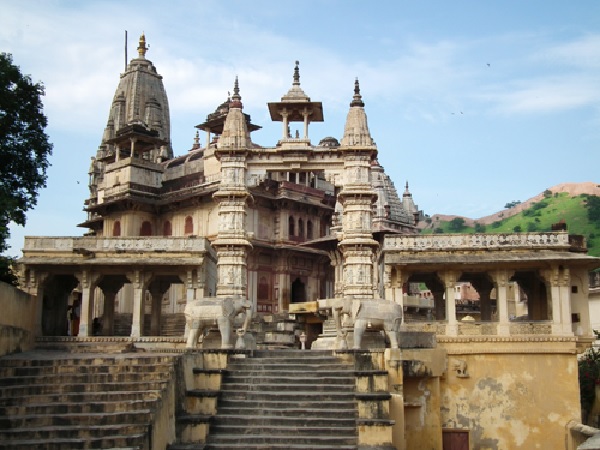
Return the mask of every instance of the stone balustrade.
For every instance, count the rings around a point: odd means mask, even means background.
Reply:
[[[552,335],[551,321],[520,321],[518,322],[511,322],[509,326],[509,333],[511,336],[532,335]],[[480,321],[482,322],[458,322],[458,336],[494,336],[498,334],[497,328],[499,322]],[[402,325],[402,331],[421,332],[432,332],[438,335],[446,335],[446,321],[409,321]]]
[[[521,249],[541,248],[566,249],[570,248],[568,232],[541,232],[535,233],[491,234],[450,234],[385,236],[384,251],[433,251],[466,250]]]
[[[209,251],[209,246],[205,238],[148,236],[142,237],[52,237],[26,236],[23,251],[24,253],[41,251],[46,252],[115,252],[134,251],[143,252],[147,251],[156,252],[196,252],[201,253]]]

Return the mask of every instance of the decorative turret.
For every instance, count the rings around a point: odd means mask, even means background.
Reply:
[[[238,78],[236,77],[227,115],[223,126],[223,130],[215,151],[215,157],[220,161],[221,169],[221,180],[218,191],[213,194],[213,198],[218,205],[218,236],[211,244],[216,249],[218,261],[217,268],[218,276],[216,297],[226,297],[230,296],[241,297],[245,296],[247,267],[246,263],[248,251],[252,247],[248,238],[246,230],[246,210],[247,202],[251,197],[246,185],[247,159],[248,152],[253,146],[242,109],[243,107],[239,90]]]
[[[302,139],[308,141],[308,124],[311,122],[323,122],[323,110],[321,102],[312,102],[310,98],[304,92],[300,86],[299,61],[296,60],[293,78],[293,83],[286,95],[282,96],[281,101],[268,103],[270,114],[273,121],[283,121],[283,130],[282,141],[292,139],[289,129],[289,122],[304,122],[304,134]],[[297,139],[301,139],[298,135]]]
[[[373,205],[378,198],[371,182],[371,167],[377,156],[377,150],[368,129],[366,117],[358,83],[356,78],[353,98],[347,118],[344,134],[339,149],[344,160],[343,186],[338,196],[338,200],[343,208],[341,241],[338,246],[343,256],[343,297],[372,298],[377,295],[377,276],[373,267],[379,245],[373,238],[372,227]]]
[[[234,87],[234,93],[229,104],[229,109],[217,147],[219,150],[224,149],[234,149],[238,150],[251,148],[252,144],[249,131],[247,127],[246,120],[242,112],[243,107],[239,90],[239,85],[237,76],[236,75]]]
[[[373,147],[375,144],[372,138],[368,127],[366,114],[364,108],[364,103],[361,96],[358,78],[355,81],[353,101],[350,104],[350,109],[347,116],[343,137],[341,141],[341,146],[366,146]]]
[[[97,156],[98,160],[106,162],[114,161],[118,156],[117,148],[121,151],[121,156],[132,156],[132,151],[140,155],[150,152],[146,159],[154,160],[160,153],[160,146],[166,146],[168,158],[173,158],[173,153],[170,140],[170,121],[168,100],[162,79],[152,62],[144,58],[149,48],[146,44],[145,34],[141,34],[138,49],[138,57],[131,60],[121,78],[115,93],[108,119],[107,124]],[[135,130],[137,136],[129,136],[127,130]],[[135,145],[129,145],[135,139]]]

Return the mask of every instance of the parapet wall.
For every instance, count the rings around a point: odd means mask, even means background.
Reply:
[[[32,349],[34,344],[35,308],[35,297],[32,296],[6,283],[0,282],[0,303],[1,307],[0,322],[0,356],[12,353],[26,351]]]

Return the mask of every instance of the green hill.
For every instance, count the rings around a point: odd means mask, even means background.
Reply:
[[[565,192],[559,193],[553,193],[546,191],[541,200],[530,203],[528,207],[513,215],[506,213],[500,213],[498,220],[486,224],[461,217],[455,217],[449,220],[444,220],[437,217],[426,219],[427,225],[422,231],[423,234],[440,233],[495,233],[536,232],[551,231],[552,225],[561,222],[565,222],[569,234],[582,235],[586,238],[590,256],[600,257],[600,197],[594,195],[584,194],[572,196]]]

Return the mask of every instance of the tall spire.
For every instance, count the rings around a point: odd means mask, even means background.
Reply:
[[[362,100],[358,78],[356,78],[354,85],[354,94],[347,117],[343,137],[341,141],[341,146],[375,146],[368,127],[366,113],[364,109],[364,103]]]
[[[146,52],[149,48],[149,46],[146,46],[145,34],[143,32],[139,39],[139,44],[137,50],[138,50],[139,58],[141,59],[145,59],[145,56]]]
[[[233,95],[231,98],[230,107],[235,108],[242,108],[241,96],[239,92],[239,85],[238,78],[236,75],[234,85]]]
[[[218,149],[246,149],[252,147],[250,135],[246,121],[246,118],[242,112],[242,105],[239,87],[238,77],[236,75],[233,93],[226,118],[223,126],[223,130],[218,143]]]
[[[356,106],[360,107],[364,107],[365,105],[363,101],[362,102],[362,97],[360,93],[360,89],[358,77],[357,79],[356,77],[355,82],[353,101],[350,104],[351,108]]]
[[[299,63],[299,62],[297,59],[295,62],[295,66],[293,78],[293,85],[299,87],[300,85]]]

